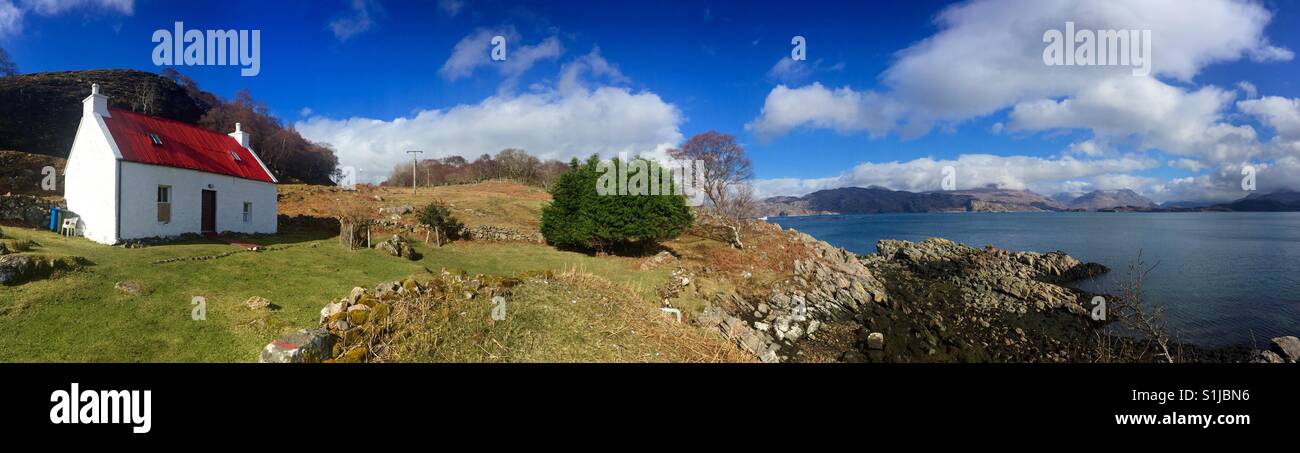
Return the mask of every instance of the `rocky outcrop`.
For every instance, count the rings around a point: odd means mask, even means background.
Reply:
[[[394,235],[391,238],[376,245],[376,249],[392,256],[405,258],[411,260],[416,260],[420,258],[410,243],[406,239],[399,235]]]
[[[302,329],[287,336],[274,340],[265,347],[258,358],[260,363],[317,363],[329,357],[336,338],[323,328],[313,328],[311,329]]]
[[[7,285],[14,285],[55,275],[80,268],[86,260],[79,257],[52,257],[36,255],[18,254],[0,255],[0,284]]]
[[[1300,340],[1295,336],[1287,336],[1274,338],[1270,341],[1270,352],[1274,353],[1278,359],[1284,362],[1291,363],[1295,363],[1300,360]]]
[[[882,240],[877,243],[878,254],[863,261],[879,266],[890,262],[903,265],[916,274],[927,277],[938,278],[948,277],[952,283],[963,289],[968,298],[966,302],[988,307],[1024,312],[1031,308],[1039,310],[1064,308],[1080,315],[1086,314],[1086,310],[1078,300],[1078,292],[1059,285],[1102,274],[1109,270],[1097,263],[1082,263],[1060,251],[1046,253],[1024,252],[1010,252],[991,248],[977,249],[940,238],[931,238],[919,243],[894,240]]]
[[[390,334],[401,327],[400,315],[417,306],[426,307],[451,299],[464,299],[501,300],[510,295],[510,288],[519,283],[520,279],[491,276],[458,274],[445,271],[430,280],[407,279],[382,283],[371,289],[355,287],[345,297],[325,305],[320,312],[319,327],[298,332],[288,337],[275,340],[266,346],[262,354],[262,362],[318,362],[337,363],[369,361],[383,354]],[[303,352],[293,352],[302,347],[309,348]]]
[[[1092,295],[1061,285],[1108,271],[1103,265],[1080,262],[1062,252],[1041,253],[978,249],[936,238],[922,242],[880,241],[877,255],[860,257],[791,229],[789,247],[803,254],[794,260],[791,274],[764,287],[765,292],[747,296],[718,294],[713,307],[698,318],[699,323],[716,328],[764,361],[1063,361],[1075,359],[1095,327],[1084,307]]]
[[[789,361],[797,358],[802,340],[816,335],[826,324],[849,322],[859,313],[873,306],[885,304],[889,298],[882,281],[853,254],[804,234],[792,231],[777,233],[788,235],[789,247],[802,251],[802,257],[794,261],[792,275],[771,284],[764,292],[746,297],[735,295],[718,295],[717,303],[732,310],[730,315],[714,314],[699,320],[704,325],[718,328],[726,336],[733,339],[765,362]]]
[[[51,209],[55,207],[65,208],[65,204],[61,201],[52,201],[38,196],[21,194],[2,194],[0,198],[0,222],[12,222],[36,228],[48,228],[50,220]]]

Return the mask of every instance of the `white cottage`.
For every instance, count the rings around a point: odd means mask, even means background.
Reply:
[[[65,195],[68,211],[80,218],[78,233],[96,242],[114,244],[129,239],[176,236],[186,233],[240,232],[245,233],[275,233],[277,229],[277,198],[276,179],[249,146],[249,135],[237,123],[235,132],[225,135],[182,122],[108,107],[108,97],[100,93],[97,83],[85,100],[83,114],[67,163],[65,174]]]

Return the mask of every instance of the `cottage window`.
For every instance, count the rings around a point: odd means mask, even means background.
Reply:
[[[157,221],[161,223],[169,223],[171,216],[171,204],[170,202],[171,186],[159,185],[157,191]]]
[[[154,145],[158,145],[160,146],[163,144],[161,138],[155,133],[148,133],[149,136]]]
[[[243,205],[243,222],[247,223],[251,222],[252,210],[252,202],[244,202]]]
[[[235,151],[231,150],[230,152],[229,150],[230,155],[235,162],[241,162],[242,160],[239,156]]]

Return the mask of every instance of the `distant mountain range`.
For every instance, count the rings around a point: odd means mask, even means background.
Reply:
[[[1091,211],[1114,208],[1128,208],[1149,209],[1159,207],[1153,201],[1128,189],[1120,189],[1118,190],[1098,190],[1089,192],[1071,200],[1066,205],[1073,209]]]
[[[877,186],[865,187],[849,187],[816,191],[800,197],[781,196],[764,199],[759,205],[761,216],[793,216],[835,214],[915,213],[926,212],[1021,212],[1044,211],[1134,211],[1151,212],[1174,211],[1300,211],[1300,192],[1282,191],[1266,194],[1252,194],[1234,202],[1217,204],[1209,202],[1176,201],[1158,205],[1151,200],[1129,189],[1091,191],[1077,196],[1062,194],[1049,197],[1031,191],[994,188],[925,192],[897,191]]]

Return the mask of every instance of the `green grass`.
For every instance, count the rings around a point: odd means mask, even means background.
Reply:
[[[558,251],[543,245],[516,243],[454,243],[434,250],[417,243],[422,259],[416,262],[388,256],[374,250],[346,251],[331,238],[292,233],[253,241],[259,244],[290,248],[237,254],[211,260],[150,264],[166,258],[213,255],[233,250],[231,245],[202,240],[136,249],[104,246],[81,238],[64,238],[45,231],[5,227],[6,239],[32,240],[38,244],[32,253],[81,256],[90,262],[84,269],[55,278],[0,289],[0,362],[232,362],[255,361],[262,347],[274,337],[297,328],[315,325],[322,305],[345,295],[354,286],[372,287],[378,283],[429,270],[449,269],[506,276],[524,271],[575,270],[599,275],[647,297],[667,278],[668,268],[643,272],[634,268],[632,259],[601,257]],[[146,288],[145,294],[130,296],[113,289],[115,281],[136,280]],[[243,307],[242,302],[253,296],[264,297],[280,309],[254,312]],[[206,321],[191,320],[191,298],[200,295],[207,299]]]

